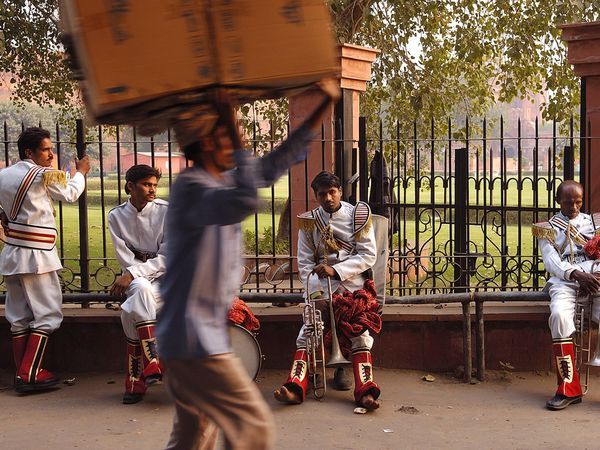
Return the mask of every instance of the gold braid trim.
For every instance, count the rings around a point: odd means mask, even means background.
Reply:
[[[303,217],[298,217],[298,226],[301,230],[306,232],[310,232],[314,231],[315,227],[315,221],[313,218]]]
[[[595,236],[600,236],[600,228],[598,229],[596,229],[594,233]]]
[[[67,184],[66,173],[62,171],[54,170],[44,172],[42,176],[43,182],[44,187],[46,188],[50,185],[60,184],[65,188]]]
[[[532,225],[532,233],[535,238],[540,239],[547,240],[553,244],[556,244],[555,240],[556,238],[556,231],[552,228],[548,228],[536,225]]]
[[[339,252],[341,249],[340,245],[337,242],[333,234],[333,232],[330,226],[328,225],[322,234],[322,240],[326,245],[330,252]]]

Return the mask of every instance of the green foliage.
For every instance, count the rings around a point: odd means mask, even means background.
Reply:
[[[496,102],[505,102],[546,91],[549,96],[544,106],[544,117],[562,119],[571,115],[579,101],[579,83],[566,59],[566,46],[561,42],[559,25],[566,23],[600,20],[600,3],[596,0],[328,0],[338,41],[374,47],[381,51],[373,66],[373,79],[361,102],[362,114],[372,118],[382,117],[390,124],[398,121],[400,130],[412,130],[413,120],[422,129],[427,129],[432,118],[438,131],[443,131],[447,116],[481,116]],[[4,53],[0,61],[0,70],[9,74],[0,82],[11,89],[13,101],[21,105],[33,101],[45,107],[49,104],[72,106],[77,97],[75,84],[69,79],[69,71],[62,63],[62,47],[58,40],[57,0],[5,0],[0,6],[0,27]],[[246,134],[260,154],[286,134],[287,104],[285,99],[242,106]],[[255,119],[262,122],[264,126],[256,126]]]
[[[565,23],[597,20],[600,16],[600,4],[594,1],[530,0],[509,1],[503,0],[421,0],[409,1],[388,0],[372,2],[363,22],[351,38],[352,42],[378,48],[382,52],[374,63],[372,85],[363,99],[363,113],[373,115],[385,111],[387,120],[404,122],[403,130],[414,120],[428,122],[431,117],[441,121],[446,117],[457,115],[481,116],[495,101],[508,102],[515,98],[525,98],[534,93],[548,91],[549,101],[544,106],[544,117],[562,119],[571,115],[571,108],[579,103],[579,84],[566,59],[566,47],[561,41],[558,26]],[[351,1],[341,1],[334,4],[351,4]]]
[[[75,82],[70,78],[70,72],[62,63],[62,46],[57,38],[59,34],[57,0],[5,0],[0,5],[0,30],[2,30],[2,46],[4,51],[0,60],[0,72],[5,72],[0,81],[3,87],[7,87],[11,93],[11,100],[21,106],[32,101],[42,106],[57,105],[75,108],[78,93]]]
[[[272,254],[279,255],[289,254],[289,242],[286,240],[281,240],[276,238],[275,245],[275,253],[273,253],[273,230],[271,226],[263,228],[262,234],[258,238],[258,248],[257,246],[255,230],[251,229],[245,229],[243,233],[243,249],[245,254],[272,255]]]

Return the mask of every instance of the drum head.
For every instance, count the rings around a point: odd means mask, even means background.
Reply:
[[[253,334],[244,328],[235,324],[231,324],[230,329],[230,335],[232,348],[237,357],[241,360],[249,375],[252,379],[256,379],[260,370],[262,360],[262,356],[259,345]]]

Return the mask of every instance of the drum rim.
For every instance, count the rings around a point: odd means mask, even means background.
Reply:
[[[247,334],[252,338],[255,344],[258,351],[258,365],[256,370],[256,374],[252,377],[251,375],[252,381],[256,381],[262,367],[262,363],[263,357],[262,350],[254,332],[251,331],[239,324],[233,323],[229,323],[231,327],[240,329]],[[241,360],[240,356],[233,352],[236,357]],[[233,351],[233,344],[232,349]]]

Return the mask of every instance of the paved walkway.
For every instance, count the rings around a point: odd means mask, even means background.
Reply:
[[[598,448],[598,423],[600,419],[600,378],[593,378],[590,392],[582,404],[573,406],[562,412],[550,412],[543,408],[544,401],[553,392],[555,380],[553,374],[517,373],[490,373],[490,381],[467,386],[448,376],[436,374],[433,383],[420,380],[424,373],[412,371],[378,370],[375,375],[382,388],[382,409],[366,415],[354,415],[350,392],[329,391],[324,401],[318,402],[310,398],[302,406],[282,406],[272,399],[271,391],[285,376],[284,371],[263,371],[259,379],[259,386],[273,409],[277,422],[277,449],[385,449],[465,448],[469,449],[532,448],[558,449],[573,448]],[[120,403],[122,374],[75,374],[75,385],[63,385],[56,391],[20,397],[10,388],[11,374],[0,372],[0,449],[161,449],[165,443],[171,426],[172,406],[163,385],[152,388],[144,402],[126,407]]]

